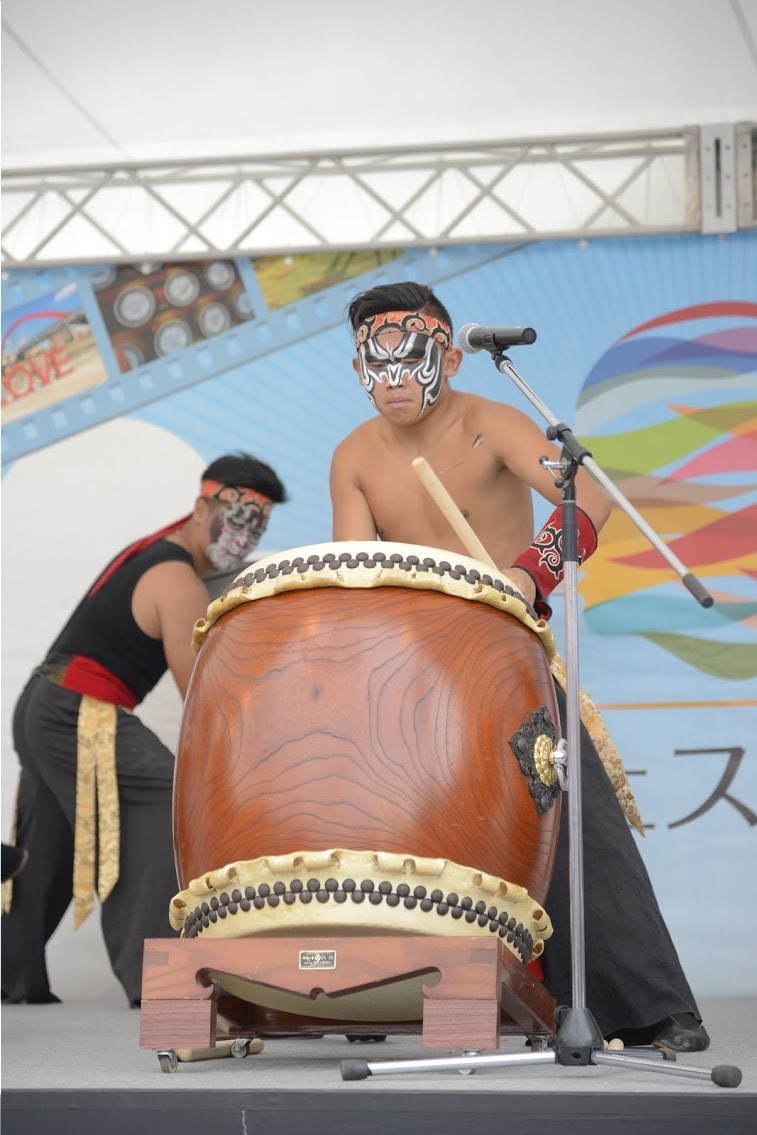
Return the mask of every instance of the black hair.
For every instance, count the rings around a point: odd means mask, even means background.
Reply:
[[[253,489],[268,497],[273,503],[284,503],[287,499],[285,487],[271,467],[242,450],[216,458],[202,474],[202,480],[214,480],[226,485]]]
[[[410,281],[377,286],[359,294],[348,305],[348,316],[354,331],[366,318],[389,311],[415,311],[428,314],[445,322],[453,333],[453,326],[451,318],[446,308],[429,287]]]

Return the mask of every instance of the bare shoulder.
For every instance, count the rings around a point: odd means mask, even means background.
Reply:
[[[473,394],[461,393],[462,405],[463,412],[468,423],[478,428],[488,426],[504,426],[508,427],[532,421],[524,413],[508,403],[498,401]]]
[[[506,467],[517,473],[523,463],[533,463],[535,453],[545,453],[549,450],[544,431],[529,416],[510,404],[473,395],[466,395],[464,417],[467,435],[474,434],[485,442],[488,450]]]
[[[138,586],[144,597],[148,597],[157,604],[168,601],[184,603],[194,598],[207,600],[207,589],[190,564],[180,560],[170,560],[154,565],[140,579]]]
[[[340,442],[335,449],[331,463],[343,469],[348,469],[364,462],[366,453],[378,443],[379,438],[380,418],[368,420],[357,427]]]

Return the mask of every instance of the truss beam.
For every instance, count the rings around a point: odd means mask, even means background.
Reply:
[[[481,242],[731,230],[756,226],[755,185],[756,123],[661,130],[657,131],[333,152],[227,157],[210,160],[107,164],[103,166],[7,170],[2,178],[3,256],[5,267],[240,257],[347,249],[438,246]]]

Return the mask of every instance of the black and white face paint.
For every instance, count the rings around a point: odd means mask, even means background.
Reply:
[[[411,381],[416,381],[423,391],[419,417],[438,399],[442,389],[444,356],[442,347],[437,340],[427,335],[412,331],[403,334],[399,342],[392,348],[384,347],[377,337],[367,339],[358,349],[358,357],[361,381],[370,400],[376,406],[373,393],[376,383],[384,383],[389,387],[397,387]]]
[[[239,570],[266,529],[273,505],[271,500],[263,494],[250,488],[227,485],[213,480],[204,480],[202,484],[202,496],[219,504],[212,516],[209,532],[210,542],[205,552],[211,564],[220,571]]]
[[[213,516],[210,532],[211,542],[207,549],[207,557],[217,570],[226,572],[240,569],[256,546],[267,525],[271,509],[271,504],[263,505],[252,502],[225,505]]]

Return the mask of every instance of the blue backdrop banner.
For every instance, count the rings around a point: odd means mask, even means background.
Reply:
[[[380,281],[416,279],[432,284],[458,325],[468,322],[536,327],[538,342],[515,357],[517,368],[552,410],[587,442],[596,459],[682,560],[701,577],[716,599],[709,611],[697,606],[625,516],[615,509],[582,576],[582,683],[600,706],[632,780],[647,830],[640,846],[690,980],[699,993],[757,992],[757,907],[753,900],[757,817],[757,303],[757,236],[745,232],[724,237],[680,236],[457,247],[419,252],[284,258],[153,268],[150,273],[77,269],[10,274],[3,317],[4,461],[31,460],[40,446],[118,415],[131,414],[176,434],[206,460],[236,447],[249,450],[275,467],[288,487],[291,503],[275,510],[266,543],[279,550],[330,539],[328,468],[334,445],[372,411],[350,367],[353,349],[344,309],[351,295]],[[457,387],[534,412],[482,354],[464,361]],[[553,623],[560,639],[562,612],[558,595]]]

